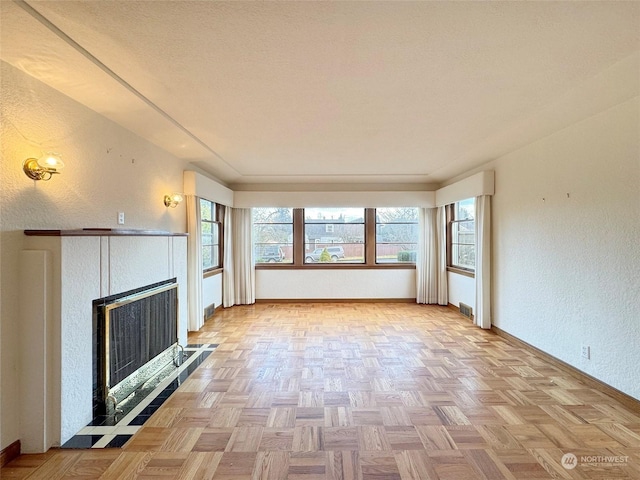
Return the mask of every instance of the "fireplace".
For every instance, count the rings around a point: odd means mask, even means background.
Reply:
[[[169,364],[179,362],[181,348],[178,342],[178,285],[175,278],[102,298],[93,301],[93,415],[109,415],[117,413],[117,404],[126,398],[140,386]]]
[[[162,284],[173,283],[177,285],[178,331],[179,344],[187,344],[187,234],[144,230],[82,229],[78,230],[57,230],[25,231],[24,248],[20,255],[21,273],[17,281],[21,284],[19,325],[24,345],[20,356],[21,372],[30,381],[21,383],[20,432],[22,448],[25,453],[41,453],[65,443],[94,419],[94,383],[99,378],[94,371],[97,351],[96,332],[97,314],[93,307],[95,299],[102,299],[101,304],[113,303],[114,299]],[[33,350],[44,353],[35,356]]]

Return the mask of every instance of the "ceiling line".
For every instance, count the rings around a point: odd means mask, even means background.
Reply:
[[[203,141],[181,124],[165,111],[118,75],[49,20],[32,7],[24,0],[12,0],[17,5],[47,28],[112,78],[122,86],[141,100],[168,121],[208,151],[214,155],[221,161],[239,175],[243,176],[238,170],[231,165],[219,154]]]
[[[392,173],[359,174],[357,173],[337,173],[333,174],[312,174],[314,178],[331,177],[385,177],[383,178],[392,177],[408,177],[413,178],[417,176],[427,177],[431,174],[427,173],[412,173],[408,174]],[[278,174],[266,174],[254,173],[243,176],[250,177],[303,177],[309,174],[290,173]]]

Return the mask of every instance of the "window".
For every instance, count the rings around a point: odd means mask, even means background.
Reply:
[[[305,240],[304,263],[365,263],[365,208],[309,208],[304,210],[304,236]]]
[[[258,268],[414,268],[418,241],[418,208],[348,208],[252,208],[255,264]]]
[[[218,219],[217,205],[215,203],[205,199],[200,199],[200,214],[202,242],[202,248],[203,270],[206,270],[221,267],[221,244],[220,240],[221,234],[221,225]]]
[[[377,208],[376,213],[376,263],[415,263],[416,259],[418,244],[418,208]]]
[[[253,217],[254,255],[256,264],[273,263],[293,263],[293,209],[289,208],[253,208]]]
[[[475,271],[475,199],[471,198],[456,203],[449,206],[449,237],[448,262],[449,266],[469,271]]]

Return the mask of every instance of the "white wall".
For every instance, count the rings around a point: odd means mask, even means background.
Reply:
[[[222,304],[222,274],[216,274],[203,279],[203,291],[202,295],[203,301],[203,307],[205,308],[213,304],[216,308]]]
[[[447,272],[448,286],[448,302],[454,306],[459,307],[460,302],[464,303],[472,307],[474,313],[475,315],[475,294],[476,290],[475,285],[475,278],[470,277],[452,272]]]
[[[256,299],[373,299],[377,298],[388,299],[407,299],[416,298],[415,269],[313,269],[307,268],[296,270],[286,269],[278,270],[274,269],[256,270]]]
[[[640,360],[640,315],[638,308],[640,293],[640,100],[636,97],[501,158],[492,165],[496,173],[496,193],[493,199],[493,321],[496,326],[640,400],[640,384],[637,371]],[[591,360],[581,358],[581,344],[591,346]]]
[[[2,133],[0,171],[0,335],[1,347],[0,368],[1,372],[0,399],[0,450],[20,438],[19,412],[21,379],[19,358],[18,293],[19,260],[24,238],[23,229],[66,229],[88,227],[117,227],[117,212],[124,211],[126,215],[126,228],[152,229],[186,232],[186,218],[184,206],[168,210],[163,204],[163,194],[183,190],[183,171],[189,165],[5,63],[0,64],[0,105]],[[62,153],[66,166],[62,174],[47,182],[35,182],[27,178],[21,170],[24,158],[40,155],[48,149]]]

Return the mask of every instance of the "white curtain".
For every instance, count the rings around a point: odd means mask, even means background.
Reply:
[[[416,281],[417,291],[416,295],[417,303],[448,305],[446,265],[446,219],[444,207],[438,208],[421,208],[419,214],[419,240],[418,253],[416,261]]]
[[[224,308],[239,304],[255,304],[255,274],[252,239],[252,224],[251,209],[233,208],[227,207],[225,211],[223,281],[223,304]]]
[[[475,324],[485,329],[491,328],[491,195],[483,195],[476,197],[475,208],[475,222],[476,256],[475,278],[476,288],[476,308],[474,320]]]
[[[437,286],[438,284],[437,303],[440,305],[448,305],[448,287],[447,264],[447,229],[446,206],[437,207],[436,222],[437,265]]]
[[[188,316],[188,331],[197,331],[204,325],[204,315],[202,295],[203,285],[202,250],[201,221],[200,223],[200,199],[196,196],[187,194],[186,199],[188,227],[188,254],[187,258]]]

